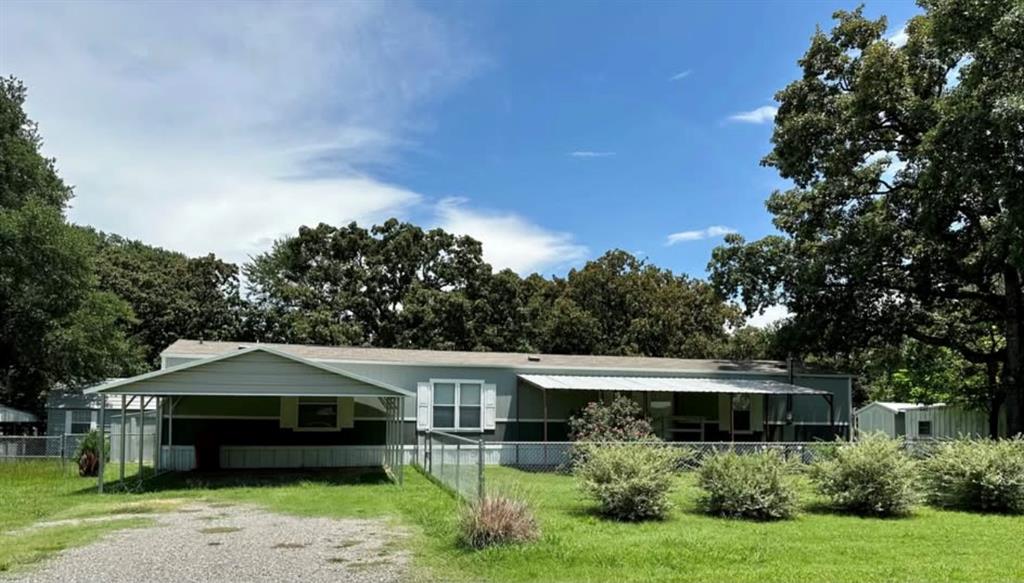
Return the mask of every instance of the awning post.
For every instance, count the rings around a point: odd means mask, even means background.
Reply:
[[[735,443],[735,401],[736,393],[730,393],[730,398],[729,402],[730,406],[730,440]]]

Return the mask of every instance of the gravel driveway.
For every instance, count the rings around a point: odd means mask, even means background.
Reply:
[[[254,507],[208,503],[188,505],[167,513],[150,515],[157,523],[151,527],[118,531],[105,536],[93,544],[65,551],[13,579],[0,579],[25,583],[68,583],[81,582],[136,583],[140,581],[181,582],[303,581],[307,583],[344,581],[350,583],[398,581],[407,574],[409,555],[400,545],[405,533],[383,520],[304,518],[275,514]]]

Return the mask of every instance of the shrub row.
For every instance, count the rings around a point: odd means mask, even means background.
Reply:
[[[833,509],[865,516],[902,516],[923,498],[936,506],[993,512],[1024,513],[1024,439],[959,441],[940,446],[926,461],[917,461],[907,454],[900,441],[874,434],[851,444],[837,444],[808,469],[808,476]],[[670,495],[681,454],[669,446],[585,444],[583,460],[575,469],[582,491],[594,500],[603,514],[622,520],[662,519],[671,507]],[[703,492],[701,500],[704,510],[713,515],[760,520],[774,520],[792,517],[797,505],[797,491],[794,482],[795,467],[775,451],[742,454],[726,451],[706,458],[698,471],[698,484]]]

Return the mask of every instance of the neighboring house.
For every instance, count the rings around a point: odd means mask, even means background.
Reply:
[[[46,434],[52,436],[67,435],[80,435],[88,433],[97,427],[101,398],[98,394],[89,394],[83,391],[55,390],[48,394],[46,406]],[[127,432],[137,432],[138,424],[139,400],[126,397],[126,412],[128,421]],[[117,425],[121,407],[122,395],[112,395],[107,397],[107,422]],[[155,419],[156,407],[155,403],[149,403],[146,409],[149,416]],[[109,379],[98,386],[121,380],[119,379]]]
[[[442,431],[488,441],[566,441],[568,417],[587,403],[619,392],[631,395],[652,419],[659,436],[672,441],[801,441],[846,436],[851,418],[851,381],[849,375],[788,371],[784,363],[604,356],[578,356],[259,344],[179,340],[163,351],[161,370],[87,389],[90,394],[139,395],[160,409],[158,429],[164,467],[255,467],[369,465],[415,442],[417,432]]]
[[[966,409],[957,405],[886,402],[872,402],[854,412],[855,428],[859,434],[882,432],[892,437],[905,437],[909,439],[938,439],[955,438],[961,436],[985,436],[989,435],[988,418],[985,412]],[[1001,427],[1001,433],[1005,433],[1005,427]]]
[[[0,435],[20,435],[32,433],[34,429],[39,426],[39,420],[37,416],[31,413],[27,412],[4,405],[0,405]]]

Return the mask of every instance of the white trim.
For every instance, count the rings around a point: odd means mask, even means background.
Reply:
[[[125,394],[140,394],[123,391],[110,391],[122,386],[206,365],[212,363],[259,351],[274,355],[343,377],[354,380],[403,396],[414,396],[411,392],[391,384],[368,378],[328,366],[318,361],[310,360],[267,347],[257,345],[211,357],[180,364],[176,366],[102,384],[83,390],[84,394],[102,393]],[[183,395],[238,396],[282,396],[270,394],[259,394],[253,395],[237,393],[195,392],[178,392]],[[382,395],[371,393],[364,394],[348,393],[341,396],[366,396],[381,397]],[[308,395],[292,393],[283,396],[331,396],[326,394],[316,394]]]
[[[785,371],[776,372],[762,371],[724,371],[701,369],[673,368],[645,368],[598,366],[572,366],[568,365],[538,366],[510,365],[511,364],[443,363],[399,362],[384,360],[361,360],[316,358],[316,362],[340,364],[409,366],[424,367],[459,368],[482,368],[521,371],[525,374],[544,374],[543,370],[580,370],[671,373],[700,374],[717,376],[736,375],[771,376],[789,379],[789,373]],[[851,379],[853,375],[833,373],[795,373],[793,378],[844,378]],[[166,357],[203,359],[210,355],[177,353],[162,353]]]
[[[431,386],[431,400],[429,405],[430,415],[430,428],[446,432],[461,433],[484,433],[484,388],[485,380],[471,379],[462,379],[430,378],[429,382]],[[464,405],[460,405],[461,384],[474,384],[479,385],[480,401],[477,405],[480,411],[480,423],[478,427],[459,427],[460,408]],[[456,427],[434,427],[434,412],[436,392],[436,387],[438,383],[453,384],[455,388],[453,405],[441,405],[445,407],[450,406],[454,408],[454,414],[453,421]]]

